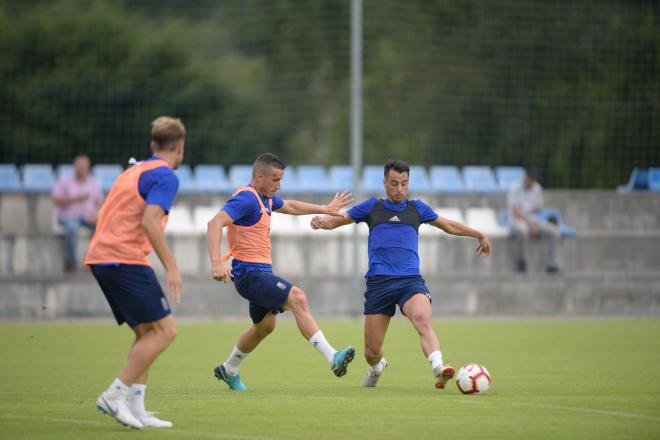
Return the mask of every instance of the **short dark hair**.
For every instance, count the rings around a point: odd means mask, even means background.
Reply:
[[[274,154],[270,153],[263,153],[257,157],[253,165],[253,172],[258,169],[262,172],[265,172],[268,167],[274,167],[278,169],[284,170],[286,168],[286,164]]]
[[[409,165],[405,162],[401,160],[397,159],[389,159],[384,166],[384,176],[387,177],[388,173],[392,169],[399,173],[406,173],[410,174],[410,170]]]

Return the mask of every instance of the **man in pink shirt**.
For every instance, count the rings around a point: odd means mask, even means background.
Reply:
[[[79,265],[76,253],[78,231],[82,226],[94,230],[99,208],[103,201],[103,195],[99,185],[90,174],[90,158],[84,154],[80,154],[74,158],[73,165],[74,169],[73,174],[62,176],[56,183],[52,191],[53,199],[57,207],[58,222],[65,228],[65,241],[67,254],[66,271],[75,271]]]

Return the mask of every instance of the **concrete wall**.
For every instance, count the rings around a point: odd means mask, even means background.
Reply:
[[[437,315],[548,316],[607,315],[660,316],[660,261],[655,252],[660,246],[660,196],[656,194],[620,194],[602,191],[548,191],[545,205],[560,208],[568,225],[576,228],[577,238],[563,240],[559,254],[562,271],[558,276],[544,274],[546,242],[534,240],[530,247],[529,274],[514,274],[513,242],[507,238],[493,238],[494,254],[488,258],[474,257],[476,242],[472,239],[452,237],[441,234],[420,236],[420,254],[422,271],[434,295],[434,311]],[[52,318],[109,316],[109,309],[97,285],[89,273],[67,275],[64,271],[62,236],[53,234],[52,203],[48,195],[0,194],[0,318]],[[366,236],[360,236],[358,263],[353,260],[352,237],[308,230],[303,236],[273,235],[273,252],[275,271],[307,290],[314,313],[320,316],[351,316],[361,314],[362,297],[353,293],[351,275],[356,264],[362,274],[367,270]],[[205,238],[200,234],[170,235],[169,240],[184,276],[184,301],[176,310],[178,316],[193,317],[245,316],[247,305],[230,286],[210,280]],[[505,206],[504,196],[448,195],[427,200],[434,206],[453,206],[461,208],[484,206],[500,209]],[[223,204],[222,197],[179,197],[177,203],[191,206]],[[78,253],[83,256],[90,236],[83,234]],[[162,269],[154,256],[154,267],[162,276]]]
[[[567,316],[660,316],[660,281],[656,274],[565,274],[558,276],[540,274],[516,275],[507,273],[501,274],[466,276],[461,274],[427,276],[426,280],[433,296],[434,315],[457,317],[480,316],[542,316],[546,317]],[[31,319],[111,316],[109,308],[97,284],[88,272],[66,280],[36,280],[30,279],[7,281],[3,283],[0,298],[0,319]],[[232,285],[205,279],[185,277],[182,303],[174,308],[176,316],[200,318],[247,317],[247,303],[235,291]],[[363,299],[361,294],[353,295],[350,280],[345,277],[327,276],[323,277],[307,276],[292,280],[307,292],[312,311],[318,317],[361,316]]]

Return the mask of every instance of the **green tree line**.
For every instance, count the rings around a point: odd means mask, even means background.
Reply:
[[[349,99],[350,1],[327,0],[159,0],[5,0],[0,2],[0,162],[67,162],[79,151],[88,152],[96,163],[124,163],[128,157],[147,155],[149,122],[159,114],[179,115],[189,129],[187,163],[247,164],[260,152],[273,151],[292,164],[313,163],[328,165],[349,162]],[[539,167],[547,187],[611,188],[624,181],[634,166],[660,166],[660,7],[653,1],[622,2],[589,0],[579,2],[442,0],[364,0],[364,163],[379,163],[396,156],[418,165],[449,164],[521,165]]]

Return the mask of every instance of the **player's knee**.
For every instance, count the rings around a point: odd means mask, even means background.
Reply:
[[[172,322],[166,322],[154,327],[154,329],[157,333],[160,339],[164,345],[170,345],[176,339],[177,333],[176,325]]]
[[[416,328],[421,331],[425,331],[432,328],[432,320],[430,314],[423,312],[417,312],[412,314],[410,318]]]
[[[296,311],[302,311],[308,309],[308,302],[304,291],[294,286],[290,291],[288,301],[295,312]]]
[[[173,343],[177,336],[177,332],[176,327],[173,325],[167,327],[164,332],[164,336],[165,340],[168,345],[172,343]]]

